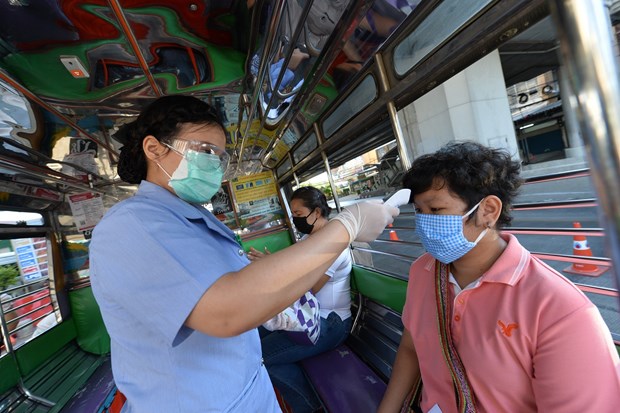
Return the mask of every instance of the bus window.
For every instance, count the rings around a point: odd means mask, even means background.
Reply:
[[[2,304],[3,330],[3,335],[7,335],[13,347],[17,348],[57,324],[59,317],[55,288],[51,281],[53,276],[50,244],[46,236],[33,236],[23,235],[0,239],[0,292]],[[5,228],[9,225],[14,225],[13,232],[28,232],[29,227],[42,226],[43,218],[40,214],[3,211],[0,216]]]
[[[366,76],[360,83],[343,102],[339,105],[337,109],[326,118],[323,125],[323,132],[327,139],[340,127],[371,102],[377,97],[377,84],[373,76]]]
[[[469,20],[486,7],[490,2],[490,0],[479,0],[465,3],[466,2],[455,3],[445,2],[436,7],[428,17],[405,38],[401,43],[396,46],[394,56],[394,67],[397,74],[402,76],[410,70],[424,58],[432,53],[432,51],[451,36]]]

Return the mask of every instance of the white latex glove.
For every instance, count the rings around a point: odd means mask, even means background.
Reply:
[[[266,322],[263,325],[267,330],[272,331],[280,330],[295,331],[298,324],[294,318],[295,316],[294,311],[289,307]]]
[[[399,215],[400,211],[398,208],[378,202],[363,201],[352,205],[346,208],[333,219],[340,221],[344,225],[348,232],[350,237],[350,241],[367,242],[374,241],[384,230],[387,225],[392,223],[395,217]]]

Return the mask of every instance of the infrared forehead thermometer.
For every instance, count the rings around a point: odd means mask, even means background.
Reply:
[[[385,202],[385,204],[395,207],[399,207],[408,203],[410,198],[411,190],[409,189],[401,189],[394,194],[388,199]]]

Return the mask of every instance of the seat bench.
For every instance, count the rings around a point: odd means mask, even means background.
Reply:
[[[72,317],[68,317],[60,323],[20,346],[14,353],[0,357],[0,411],[39,413],[97,413],[106,411],[114,396],[116,390],[111,371],[109,338],[104,326],[89,285],[84,283],[69,290],[69,297]],[[52,402],[53,407],[37,401],[37,397]],[[21,383],[30,394],[25,395]]]
[[[385,382],[352,351],[348,346],[343,344],[337,348],[305,360],[301,362],[307,376],[328,412],[337,413],[355,413],[376,411],[385,392],[386,386]]]
[[[333,350],[302,361],[301,364],[309,380],[329,413],[351,413],[376,411],[386,389],[402,334],[403,328],[400,316],[405,300],[407,281],[399,279],[354,265],[351,276],[352,291],[358,293],[352,305],[352,312],[356,315],[353,328],[345,344]]]
[[[102,363],[60,411],[60,413],[97,413],[101,412],[111,404],[116,392],[116,387],[113,379],[110,360],[109,359]]]
[[[0,396],[0,410],[15,412],[65,412],[63,408],[69,402],[76,400],[88,401],[87,406],[103,405],[110,392],[114,390],[114,384],[111,373],[109,356],[99,356],[82,351],[75,342],[71,342],[54,354],[43,364],[23,379],[24,385],[32,394],[55,403],[51,408],[29,399],[16,387]],[[98,407],[93,410],[67,410],[66,412],[97,413]]]

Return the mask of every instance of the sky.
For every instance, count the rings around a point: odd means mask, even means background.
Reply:
[[[42,225],[43,223],[43,219],[41,215],[37,213],[18,212],[10,211],[0,211],[0,224],[14,224],[18,221],[25,221],[29,224]]]

